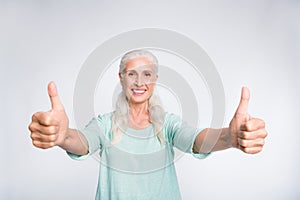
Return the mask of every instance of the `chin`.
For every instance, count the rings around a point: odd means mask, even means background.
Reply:
[[[145,94],[141,95],[137,95],[131,93],[131,94],[127,96],[129,96],[128,101],[129,99],[129,102],[137,104],[139,104],[143,103],[148,102],[148,101],[150,97],[150,96]]]
[[[132,103],[140,104],[143,103],[148,102],[149,99],[147,98],[139,98],[133,97],[128,100]]]

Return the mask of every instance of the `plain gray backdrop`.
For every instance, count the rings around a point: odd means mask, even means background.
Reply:
[[[73,95],[76,79],[82,65],[91,52],[105,41],[120,33],[136,29],[151,27],[172,30],[185,35],[199,44],[207,53],[213,61],[222,79],[226,97],[225,126],[229,123],[239,102],[241,87],[245,85],[250,88],[251,96],[249,111],[251,115],[265,120],[269,134],[263,151],[257,155],[248,155],[234,149],[215,153],[205,160],[197,160],[186,154],[176,162],[177,174],[183,199],[254,199],[295,200],[300,198],[299,186],[300,182],[299,130],[300,54],[300,1],[168,1],[82,1],[28,1],[0,0],[0,123],[1,141],[0,146],[2,155],[0,167],[0,199],[94,199],[98,176],[98,162],[92,158],[85,161],[73,161],[59,148],[45,150],[37,149],[32,145],[28,128],[33,112],[50,110],[50,103],[47,93],[47,83],[52,80],[57,83],[61,99],[69,116],[71,126],[76,127],[73,116]]]

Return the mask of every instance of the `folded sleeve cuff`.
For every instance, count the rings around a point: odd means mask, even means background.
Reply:
[[[89,153],[85,155],[78,155],[68,152],[66,152],[69,157],[75,160],[84,160],[90,156],[90,154]]]
[[[202,154],[200,153],[195,153],[193,150],[193,144],[190,149],[190,152],[193,157],[199,159],[203,159],[207,157],[211,154],[211,152]],[[198,129],[194,135],[193,142],[194,145],[194,142],[197,136],[203,129]]]

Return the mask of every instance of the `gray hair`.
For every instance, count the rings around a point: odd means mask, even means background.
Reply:
[[[129,114],[130,109],[126,95],[123,88],[117,99],[115,110],[113,114],[112,123],[112,128],[111,132],[113,137],[112,143],[115,144],[119,142],[128,124]],[[154,90],[153,93],[149,99],[149,104],[148,109],[150,121],[154,128],[154,131],[160,142],[162,144],[164,143],[164,139],[162,133],[163,124],[165,115],[165,112],[163,108],[159,97]],[[157,74],[158,70],[158,61],[156,57],[150,52],[142,49],[137,49],[139,50],[134,50],[126,53],[122,58],[119,67],[119,72],[122,73],[128,61],[134,58],[141,57],[145,57],[149,59],[153,64],[154,70]]]
[[[157,73],[158,71],[158,61],[156,57],[150,52],[145,50],[139,49],[138,50],[134,50],[127,52],[122,58],[119,67],[119,71],[120,73],[124,72],[124,69],[128,61],[134,58],[139,57],[145,57],[153,64],[154,68],[154,72]]]

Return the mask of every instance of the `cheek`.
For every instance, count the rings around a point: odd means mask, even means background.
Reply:
[[[131,84],[127,81],[125,80],[121,80],[121,85],[123,89],[124,90],[125,90],[129,87],[130,87]]]
[[[124,91],[127,97],[127,98],[131,98],[130,97],[132,94],[131,87],[132,89],[132,83],[124,81],[122,84],[123,93]]]
[[[148,90],[152,93],[154,89],[155,85],[153,82],[152,84],[148,84],[147,86]]]

